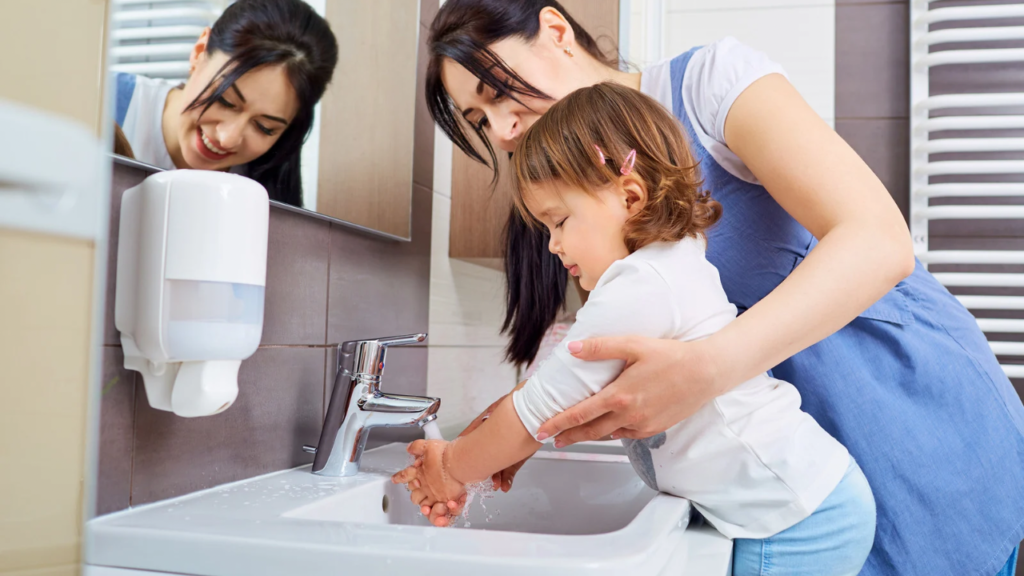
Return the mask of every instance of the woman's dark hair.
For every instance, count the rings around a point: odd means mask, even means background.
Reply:
[[[297,206],[302,206],[302,189],[300,169],[301,148],[312,126],[315,105],[323,95],[332,77],[338,58],[337,42],[327,22],[302,0],[238,0],[227,8],[212,27],[207,47],[208,54],[219,52],[229,55],[229,60],[187,109],[202,108],[203,113],[222,97],[241,76],[259,67],[270,65],[283,66],[298,97],[299,107],[298,113],[269,151],[246,165],[246,175],[265,186],[271,199]]]
[[[430,54],[425,85],[426,101],[433,120],[456,146],[473,159],[491,167],[495,172],[493,183],[497,183],[497,156],[482,129],[472,128],[484,146],[490,162],[474,146],[462,126],[459,113],[443,85],[441,74],[443,61],[448,58],[461,65],[500,95],[519,101],[517,94],[549,99],[548,95],[527,82],[489,48],[492,44],[511,37],[532,41],[540,31],[540,11],[549,6],[562,14],[571,26],[578,46],[600,62],[615,68],[619,62],[604,55],[591,35],[555,0],[446,0],[431,24],[428,40]],[[506,356],[514,364],[529,364],[536,355],[544,332],[553,323],[564,303],[567,274],[559,259],[547,250],[548,241],[546,232],[528,225],[514,209],[510,212],[505,231],[506,314],[502,332],[511,335]]]
[[[449,59],[461,65],[500,95],[518,101],[517,94],[547,99],[551,98],[527,82],[489,48],[492,44],[511,37],[532,41],[540,31],[539,15],[544,8],[551,7],[561,13],[572,27],[577,44],[600,62],[615,68],[617,62],[603,55],[594,38],[574,20],[560,4],[553,0],[446,0],[431,24],[428,42],[430,56],[426,77],[426,101],[432,118],[454,144],[473,159],[488,165],[484,157],[473,145],[460,124],[459,113],[443,85],[441,71],[444,60]],[[490,158],[490,167],[495,168],[497,164],[495,152],[482,129],[474,127]]]
[[[506,250],[504,261],[506,280],[506,313],[501,332],[509,335],[510,340],[506,348],[506,359],[514,365],[528,365],[536,356],[543,336],[548,327],[552,325],[564,304],[567,285],[567,271],[559,258],[548,250],[549,235],[542,229],[532,225],[523,218],[518,210],[514,209],[509,214],[504,234]]]

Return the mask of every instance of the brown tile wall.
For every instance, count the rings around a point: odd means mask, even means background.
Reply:
[[[124,191],[145,179],[146,171],[116,165],[113,179],[106,329],[104,340],[99,473],[97,514],[103,514],[310,462],[313,458],[300,450],[303,444],[317,444],[336,359],[333,346],[346,339],[426,332],[428,323],[434,127],[426,111],[422,88],[425,58],[421,57],[418,77],[414,171],[412,242],[384,241],[339,225],[272,206],[270,216],[264,336],[257,352],[243,363],[239,374],[239,398],[231,408],[216,416],[188,420],[149,407],[140,376],[123,368],[123,356],[113,314],[120,200]],[[427,348],[411,347],[391,351],[384,387],[394,393],[426,394]],[[409,438],[419,431],[396,429],[373,434],[370,443]],[[437,9],[437,0],[422,0],[422,21],[428,25]]]

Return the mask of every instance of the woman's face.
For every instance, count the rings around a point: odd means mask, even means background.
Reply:
[[[218,52],[211,54],[204,49],[208,32],[200,39],[192,58],[192,71],[185,85],[178,118],[176,133],[181,157],[188,166],[195,169],[220,170],[252,161],[266,153],[276,142],[295,117],[299,108],[298,97],[288,78],[283,66],[266,66],[254,69],[241,76],[224,95],[203,113],[202,106],[189,110],[185,110],[195,99],[202,96],[205,88],[229,59],[226,54]]]
[[[441,71],[442,81],[446,90],[469,125],[481,126],[492,144],[504,151],[512,152],[523,133],[558,100],[577,89],[593,83],[588,67],[596,63],[574,41],[571,28],[560,14],[546,8],[540,15],[540,30],[534,40],[527,42],[517,37],[507,38],[491,45],[490,49],[525,81],[553,99],[549,100],[516,94],[520,103],[507,96],[500,97],[494,89],[484,84],[463,66],[449,59],[443,62]],[[567,46],[574,52],[572,58],[564,51]]]

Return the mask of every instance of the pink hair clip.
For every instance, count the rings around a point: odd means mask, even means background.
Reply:
[[[636,150],[632,149],[628,155],[620,168],[620,173],[624,176],[629,175],[632,171],[634,167],[636,158]]]
[[[624,176],[629,175],[633,170],[636,158],[636,150],[632,149],[624,161],[620,169],[620,173]],[[604,164],[608,161],[605,155],[598,145],[595,144],[594,146],[598,153],[600,161],[600,164]]]

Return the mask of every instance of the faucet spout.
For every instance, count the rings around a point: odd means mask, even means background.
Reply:
[[[392,338],[347,342],[339,346],[339,365],[319,444],[315,449],[305,448],[315,454],[312,473],[328,476],[349,476],[358,473],[359,464],[370,430],[377,427],[421,426],[437,418],[440,400],[435,398],[382,393],[379,388],[387,347],[422,342],[426,337],[425,333]]]

